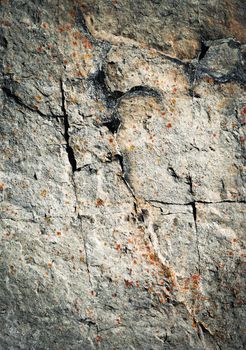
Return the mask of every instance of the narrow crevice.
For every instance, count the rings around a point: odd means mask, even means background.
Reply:
[[[190,204],[192,208],[193,217],[194,219],[195,228],[197,231],[197,210],[195,201],[193,202],[190,203]]]
[[[229,203],[241,203],[246,204],[246,200],[240,200],[234,201],[236,200],[224,199],[226,200],[211,202],[213,201],[208,201],[196,200],[195,202],[199,204],[199,203],[204,204],[214,204]]]
[[[194,89],[190,88],[189,91],[189,96],[193,98],[201,98],[201,95],[195,92]]]
[[[191,175],[187,176],[187,183],[189,186],[189,190],[192,196],[193,194],[194,196],[193,184]]]
[[[200,53],[198,57],[198,61],[202,60],[205,56],[208,50],[209,50],[209,46],[206,45],[203,39],[201,42],[201,48]]]
[[[109,108],[114,109],[117,104],[119,99],[124,95],[124,93],[120,91],[110,91],[106,83],[106,76],[104,71],[101,67],[96,73],[92,75],[90,79],[92,82],[96,91],[96,95],[97,93],[101,99],[102,98],[106,102],[106,106]]]
[[[136,197],[134,191],[132,187],[127,179],[125,167],[124,163],[124,159],[122,154],[118,154],[117,157],[118,160],[121,168],[122,178],[126,186],[134,199],[135,205],[135,210],[137,213],[137,202]]]
[[[179,180],[180,180],[180,178],[176,172],[172,167],[168,167],[168,169],[167,169],[170,174],[176,181]]]
[[[201,258],[201,257],[199,245],[198,231],[197,220],[197,214],[196,201],[190,203],[190,204],[192,208],[193,217],[194,221],[195,228],[196,240],[196,244],[198,259],[198,269],[199,275],[201,272],[200,266]]]
[[[131,95],[138,95],[149,96],[157,98],[160,100],[162,99],[162,95],[161,92],[156,89],[153,88],[146,85],[138,85],[140,86],[135,86],[133,87],[124,94]]]
[[[103,122],[103,125],[107,127],[109,131],[113,134],[117,133],[119,129],[121,122],[120,120],[117,116],[113,116],[111,120],[106,120],[108,121]]]
[[[70,127],[68,119],[68,115],[66,109],[66,105],[65,94],[63,86],[63,82],[61,78],[60,83],[60,85],[62,100],[61,108],[63,113],[64,125],[64,133],[63,135],[66,142],[66,150],[68,157],[68,159],[72,169],[72,172],[78,171],[77,166],[77,164],[73,149],[72,148],[70,145],[70,140],[69,129]]]
[[[92,289],[93,287],[93,285],[91,279],[91,275],[89,266],[87,250],[86,244],[86,240],[84,236],[83,237],[83,241],[85,257],[85,263],[88,276],[89,283],[91,287]],[[84,232],[82,228],[82,218],[80,214],[78,214],[78,217],[77,215],[79,222],[80,220],[81,232]]]
[[[214,334],[212,334],[210,330],[208,328],[204,328],[206,327],[200,322],[198,322],[198,324],[204,334],[207,335],[214,336]]]
[[[75,16],[76,16],[75,18],[78,25],[82,28],[83,32],[89,36],[91,37],[89,38],[93,38],[93,37],[90,32],[87,26],[82,12],[80,6],[76,6],[75,10],[76,14]]]
[[[153,46],[154,50],[156,50],[159,55],[169,61],[178,65],[179,66],[185,66],[186,64],[186,62],[182,61],[182,60],[168,55],[163,52],[167,50],[161,45],[156,44],[152,44],[152,48]]]
[[[187,206],[193,204],[191,203],[204,204],[215,204],[232,203],[237,203],[246,204],[246,200],[236,200],[238,201],[226,199],[221,201],[209,201],[197,200],[190,202],[183,202],[177,203],[171,202],[167,202],[159,200],[146,199],[146,202],[153,203],[158,203],[164,205],[184,206]]]

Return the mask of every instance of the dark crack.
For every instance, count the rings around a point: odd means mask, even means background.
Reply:
[[[191,205],[192,203],[203,204],[214,204],[231,203],[237,203],[246,204],[246,200],[242,199],[243,200],[231,200],[227,199],[220,201],[211,201],[197,200],[190,202],[176,202],[178,203],[171,202],[167,202],[159,200],[157,200],[149,199],[145,201],[151,203],[157,203],[165,205],[175,205],[180,206],[184,205],[185,206]]]
[[[106,102],[106,106],[114,110],[118,102],[119,98],[121,98],[124,94],[123,92],[119,91],[113,91],[115,92],[110,91],[106,83],[106,76],[104,71],[101,67],[96,73],[91,76],[90,80],[92,81],[95,91],[99,98],[100,98]]]
[[[70,127],[68,119],[68,115],[66,109],[66,105],[65,94],[63,86],[63,82],[61,78],[60,83],[60,85],[62,100],[61,108],[63,113],[64,125],[64,138],[66,142],[66,150],[68,157],[69,162],[71,166],[72,170],[73,173],[78,170],[77,168],[77,164],[73,149],[70,145],[70,140],[69,129]]]
[[[105,120],[107,121],[103,122],[103,125],[107,127],[110,132],[114,134],[118,132],[121,122],[119,118],[115,115],[116,116],[113,116],[111,120]]]
[[[75,14],[76,12],[75,19],[78,25],[82,28],[83,32],[89,36],[94,40],[93,36],[91,34],[87,26],[82,12],[80,6],[76,6],[75,9]]]
[[[194,195],[193,186],[192,178],[189,174],[189,176],[187,176],[187,183],[189,186],[189,190],[192,195]]]
[[[88,276],[89,283],[91,287],[92,289],[93,287],[91,277],[91,275],[90,270],[88,257],[86,243],[86,239],[83,235],[83,241],[85,256],[85,263]],[[83,233],[82,223],[82,219],[83,215],[82,217],[79,213],[78,216],[77,216],[80,223],[81,230]]]
[[[198,57],[198,61],[202,60],[205,56],[208,50],[209,50],[209,46],[206,45],[203,39],[201,42],[201,48],[200,53]]]
[[[168,169],[167,169],[170,174],[175,180],[176,181],[180,179],[180,178],[176,172],[172,167],[168,167]]]
[[[121,174],[122,179],[125,184],[127,188],[131,194],[134,200],[135,206],[135,210],[137,213],[137,202],[136,198],[135,193],[127,178],[127,175],[125,166],[124,162],[124,158],[122,154],[117,154],[117,158],[119,162],[121,169],[122,176]]]
[[[196,244],[198,259],[198,269],[199,275],[201,271],[200,267],[201,257],[199,245],[198,231],[197,220],[197,212],[196,203],[195,201],[190,203],[192,210],[192,211],[194,222],[196,237]]]
[[[141,95],[146,96],[150,96],[155,98],[159,100],[162,100],[162,93],[158,90],[154,88],[150,87],[146,85],[138,85],[140,86],[135,86],[133,87],[124,94],[126,96],[137,96]]]

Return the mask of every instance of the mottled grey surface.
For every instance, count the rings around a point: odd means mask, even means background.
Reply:
[[[92,349],[119,350],[232,350],[244,348],[246,328],[245,317],[245,138],[246,112],[245,85],[246,32],[245,23],[246,7],[244,1],[165,0],[161,1],[91,0],[78,1],[32,0],[2,0],[0,23],[1,108],[0,131],[1,136],[0,189],[1,212],[0,223],[0,350],[88,350]]]

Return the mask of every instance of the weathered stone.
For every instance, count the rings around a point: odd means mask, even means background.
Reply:
[[[103,0],[92,2],[90,0],[81,2],[81,7],[86,15],[86,22],[93,35],[98,38],[116,43],[127,43],[144,47],[150,47],[169,54],[180,59],[191,59],[197,57],[200,47],[201,39],[214,40],[226,37],[233,37],[243,43],[246,43],[245,30],[245,16],[246,10],[245,3],[239,0],[228,1],[224,0],[219,2],[215,1],[196,1],[192,0],[162,1],[140,1],[128,2],[124,0],[108,1]]]
[[[225,81],[235,79],[245,81],[246,77],[246,72],[243,60],[241,56],[240,49],[240,45],[232,40],[219,40],[206,44],[210,46],[208,46],[204,58],[201,59],[200,66],[201,71],[208,73],[214,78],[221,81]]]
[[[0,316],[0,350],[31,350],[129,349],[162,350],[243,349],[245,330],[244,270],[245,194],[245,60],[245,4],[241,1],[149,1],[99,0],[95,1],[1,0],[0,62],[1,150],[0,175]]]

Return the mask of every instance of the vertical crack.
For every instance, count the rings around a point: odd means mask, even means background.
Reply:
[[[198,61],[202,60],[205,56],[209,48],[210,47],[206,45],[203,39],[201,42],[201,46],[200,53],[198,59]]]
[[[121,176],[123,181],[131,194],[134,199],[135,202],[137,202],[137,200],[133,189],[129,183],[126,177],[126,173],[125,168],[123,155],[120,153],[118,153],[117,156],[117,158],[119,162],[121,169],[121,174],[122,172]]]
[[[190,174],[187,178],[187,183],[189,186],[189,190],[192,195],[194,195],[193,184],[192,178]]]
[[[77,212],[78,204],[78,199],[76,185],[75,181],[74,176],[75,171],[80,171],[81,169],[82,168],[77,168],[77,164],[73,149],[70,145],[70,140],[69,129],[70,127],[68,119],[68,114],[66,108],[66,100],[62,77],[61,79],[60,77],[60,81],[61,99],[62,97],[61,104],[61,108],[63,113],[62,117],[64,122],[64,131],[63,135],[66,143],[66,150],[69,162],[71,166],[72,172],[72,183],[74,188],[75,200],[75,212]]]
[[[92,289],[93,289],[92,281],[91,280],[91,276],[88,260],[88,256],[86,244],[86,240],[83,234],[83,243],[84,247],[85,257],[86,271],[87,269],[89,283]],[[81,231],[83,232],[82,225],[82,218],[78,213],[78,218],[80,222]]]
[[[71,166],[73,174],[77,169],[77,163],[75,157],[74,152],[71,146],[70,145],[70,140],[69,129],[70,127],[68,119],[68,115],[66,109],[66,104],[65,93],[62,79],[60,79],[60,85],[62,100],[61,108],[63,113],[64,125],[64,133],[63,135],[66,142],[66,150],[68,157],[69,162]]]
[[[198,271],[200,274],[200,266],[201,256],[199,246],[198,232],[197,219],[197,213],[196,202],[194,201],[190,203],[190,204],[192,208],[193,217],[195,226],[196,238],[196,242],[198,257]]]

